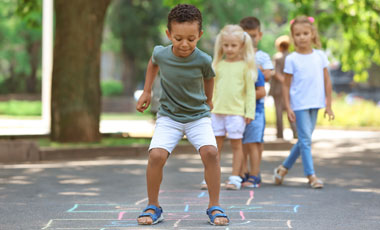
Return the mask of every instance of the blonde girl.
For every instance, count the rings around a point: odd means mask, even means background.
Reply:
[[[232,173],[226,185],[226,189],[240,189],[242,180],[239,175],[243,160],[242,139],[246,123],[248,123],[255,118],[255,108],[256,104],[255,91],[255,82],[257,78],[257,69],[255,63],[255,55],[250,36],[238,25],[226,25],[220,32],[216,38],[214,53],[213,67],[216,73],[213,97],[212,124],[217,143],[219,158],[223,146],[223,142],[226,136],[230,139],[233,153]]]
[[[314,18],[305,16],[301,16],[291,21],[291,34],[295,47],[295,51],[286,57],[284,70],[285,78],[283,95],[288,116],[289,122],[296,122],[298,137],[298,141],[291,150],[290,154],[281,165],[274,170],[274,180],[276,184],[282,184],[284,177],[300,155],[302,156],[302,161],[304,169],[304,174],[307,178],[309,183],[312,188],[323,188],[323,183],[316,175],[314,168],[311,150],[312,135],[316,122],[318,111],[321,108],[325,108],[324,116],[327,115],[329,120],[333,120],[334,116],[331,99],[332,87],[330,78],[327,67],[329,62],[324,52],[313,47],[320,48],[320,43],[318,33],[314,24]]]

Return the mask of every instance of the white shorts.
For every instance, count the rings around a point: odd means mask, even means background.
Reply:
[[[243,116],[237,115],[228,115],[216,114],[212,114],[211,118],[212,120],[212,126],[215,136],[226,136],[227,133],[228,138],[233,139],[242,139],[246,124],[245,123],[245,119]]]
[[[199,149],[203,146],[210,145],[217,147],[216,140],[212,128],[211,124],[211,120],[209,117],[205,117],[192,122],[184,123],[177,122],[170,118],[166,116],[159,116],[156,121],[156,125],[152,139],[149,147],[149,151],[154,148],[161,148],[167,150],[170,154],[185,134],[189,141],[196,149],[199,153]]]

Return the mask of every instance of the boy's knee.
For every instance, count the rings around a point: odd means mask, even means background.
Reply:
[[[149,160],[150,162],[159,163],[164,163],[168,157],[168,153],[167,151],[163,149],[158,149],[152,149],[149,153]]]
[[[218,156],[218,152],[216,147],[211,145],[206,145],[208,146],[202,146],[199,151],[202,158],[211,158],[211,159],[219,157]]]

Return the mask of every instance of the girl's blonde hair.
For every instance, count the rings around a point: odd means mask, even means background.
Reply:
[[[241,41],[243,44],[242,49],[242,53],[243,59],[246,63],[253,80],[256,81],[258,75],[255,60],[255,53],[252,42],[251,38],[248,33],[247,33],[238,25],[227,25],[223,27],[223,28],[217,36],[214,49],[214,56],[212,65],[215,71],[218,63],[222,60],[224,55],[222,47],[223,47],[223,36],[235,36],[241,39]]]
[[[314,24],[314,18],[305,16],[298,16],[290,22],[291,24],[290,28],[293,42],[295,46],[297,46],[294,41],[293,36],[293,29],[296,24],[305,24],[310,25],[312,32],[312,34],[315,36],[312,38],[312,42],[317,48],[321,48],[321,45],[318,32],[316,27]]]

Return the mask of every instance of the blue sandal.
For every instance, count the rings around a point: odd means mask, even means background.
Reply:
[[[207,210],[206,212],[209,218],[209,223],[212,225],[217,225],[214,222],[216,218],[227,218],[228,222],[225,224],[223,225],[228,225],[229,223],[229,219],[227,215],[225,213],[224,209],[218,206],[213,206],[208,209]],[[213,215],[211,213],[215,211],[219,211],[222,213],[217,213]]]
[[[244,187],[251,188],[259,188],[261,183],[261,178],[259,177],[253,176],[249,176],[249,179],[244,183]]]
[[[149,205],[144,209],[142,214],[138,216],[138,218],[143,217],[151,217],[153,222],[152,221],[152,225],[156,224],[164,220],[163,214],[162,216],[163,211],[161,207],[158,207],[154,205]],[[147,212],[149,210],[153,210],[155,212],[154,214]],[[150,225],[145,223],[140,223],[138,224],[145,225]]]

